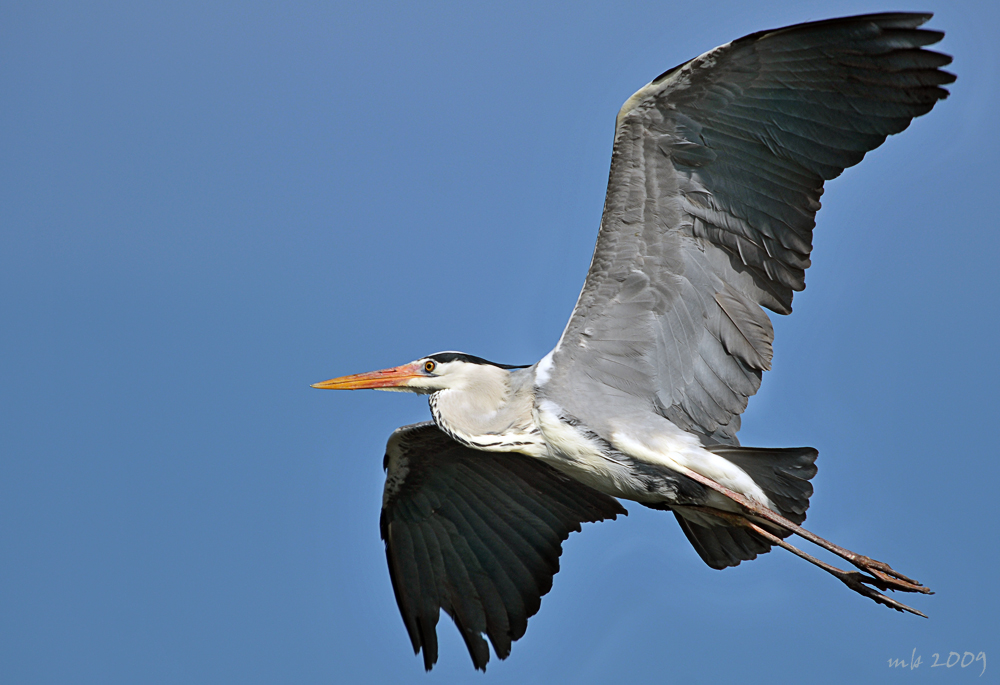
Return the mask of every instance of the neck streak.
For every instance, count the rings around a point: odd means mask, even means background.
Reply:
[[[449,388],[433,393],[428,400],[435,423],[453,439],[471,448],[495,452],[520,452],[533,456],[539,456],[546,453],[545,443],[533,419],[533,395],[531,384],[522,382],[521,375],[497,368],[488,378],[479,378],[474,386]]]

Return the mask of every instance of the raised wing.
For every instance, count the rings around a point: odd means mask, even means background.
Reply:
[[[452,440],[431,422],[397,428],[388,441],[385,463],[387,474],[380,525],[395,596],[416,654],[422,649],[425,668],[430,671],[438,656],[436,626],[441,608],[454,619],[477,669],[485,670],[490,654],[483,634],[487,635],[499,659],[507,658],[512,642],[523,636],[529,618],[539,610],[540,598],[550,590],[564,540],[584,522],[598,521],[628,513],[616,500],[572,480],[538,460],[515,453],[492,453],[473,450]]]
[[[665,73],[631,97],[619,112],[607,197],[593,261],[580,298],[557,348],[541,368],[541,392],[598,431],[601,419],[581,398],[602,397],[603,409],[655,411],[686,430],[702,434],[704,442],[736,444],[739,417],[771,362],[773,329],[762,306],[781,314],[790,314],[793,291],[802,290],[824,181],[835,177],[948,95],[942,87],[955,77],[939,69],[952,58],[921,48],[941,40],[941,32],[917,29],[932,15],[896,13],[836,19],[756,33],[718,48]]]

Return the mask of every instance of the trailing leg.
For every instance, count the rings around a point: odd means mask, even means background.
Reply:
[[[900,589],[893,585],[886,583],[878,578],[854,571],[848,572],[828,564],[802,551],[756,523],[743,516],[704,507],[688,507],[706,514],[718,517],[733,525],[747,528],[770,542],[787,550],[833,575],[854,591],[879,603],[902,612],[908,612],[927,618],[925,614],[896,600],[881,594],[868,585],[884,590]],[[902,590],[905,591],[916,591],[931,594],[929,589],[920,586],[919,590]]]
[[[871,575],[867,580],[880,589],[931,594],[931,590],[920,583],[894,570],[887,564],[853,552],[828,541],[803,528],[777,513],[744,496],[729,489],[691,470],[686,470],[685,475],[702,484],[724,495],[741,506],[747,513],[797,535],[847,560],[862,571]],[[772,533],[768,533],[765,537],[775,544],[780,538]],[[756,533],[765,530],[754,524]],[[857,591],[848,580],[840,579]],[[801,556],[805,553],[794,552]]]

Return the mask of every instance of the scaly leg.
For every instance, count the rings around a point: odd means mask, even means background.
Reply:
[[[787,550],[835,576],[851,589],[879,603],[902,612],[906,611],[927,618],[925,614],[878,592],[867,585],[873,585],[884,590],[890,589],[879,579],[856,572],[847,572],[826,563],[804,552],[743,516],[706,507],[685,505],[685,508],[695,510],[724,519],[732,524],[748,528],[766,539],[770,542]]]
[[[749,513],[801,537],[835,554],[848,561],[865,573],[871,574],[872,578],[855,574],[849,574],[824,564],[782,541],[775,543],[804,558],[808,558],[835,575],[854,590],[871,597],[856,587],[862,582],[867,582],[882,590],[891,590],[929,594],[933,594],[931,590],[920,583],[894,570],[887,564],[850,551],[824,539],[790,521],[779,514],[739,493],[735,492],[696,472],[686,469],[683,474],[724,495],[740,505]],[[759,530],[765,537],[781,540],[760,528]],[[846,575],[841,576],[830,569]],[[711,510],[714,514],[719,510]],[[907,610],[914,611],[903,605]]]

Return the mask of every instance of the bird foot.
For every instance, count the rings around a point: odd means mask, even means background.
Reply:
[[[748,528],[775,545],[783,548],[835,576],[850,589],[878,603],[901,612],[907,612],[927,618],[925,614],[879,592],[875,588],[884,591],[918,592],[925,594],[934,594],[929,588],[895,571],[884,563],[839,547],[789,522],[789,530],[812,541],[820,541],[824,547],[849,561],[864,572],[842,570],[804,552],[745,516],[704,507],[691,507],[725,520],[732,524]],[[784,521],[783,517],[775,515],[779,520]]]
[[[850,557],[849,562],[866,572],[845,571],[821,561],[799,549],[751,521],[743,519],[745,525],[770,541],[834,575],[850,589],[878,603],[901,612],[908,612],[926,618],[925,614],[875,590],[889,591],[916,592],[926,594],[934,594],[929,588],[900,574],[883,562],[845,550]]]
[[[918,582],[894,570],[886,563],[872,559],[867,556],[849,553],[852,558],[846,559],[862,571],[870,575],[870,577],[863,574],[854,574],[866,580],[860,580],[883,590],[891,590],[905,592],[918,592],[924,594],[934,594],[930,589]]]
[[[922,586],[912,590],[912,586],[904,587],[893,587],[878,579],[856,571],[847,572],[837,569],[838,573],[834,573],[845,585],[859,594],[869,598],[878,603],[901,612],[908,612],[926,618],[925,614],[888,596],[882,594],[869,586],[877,587],[882,590],[898,590],[908,592],[921,592],[933,594],[930,590]]]
[[[776,512],[693,471],[687,470],[685,474],[700,483],[730,498],[755,518],[762,519],[809,541],[848,561],[864,573],[846,572],[829,565],[801,551],[743,516],[711,510],[716,515],[752,529],[769,540],[835,575],[853,590],[891,608],[924,616],[922,613],[876,592],[872,587],[885,591],[918,592],[924,594],[934,594],[931,590],[920,583],[894,570],[887,564],[853,552],[828,541],[790,521]]]

